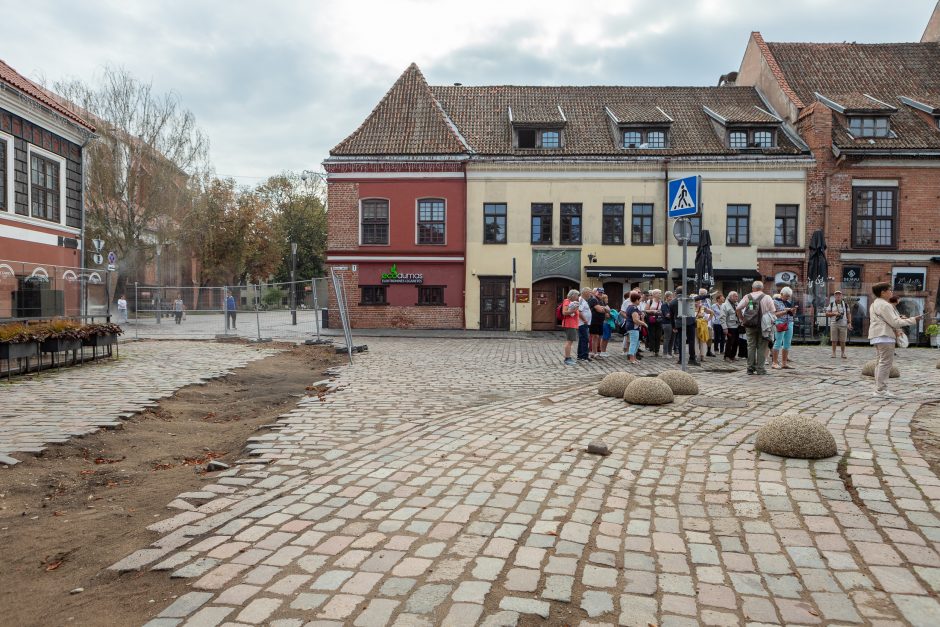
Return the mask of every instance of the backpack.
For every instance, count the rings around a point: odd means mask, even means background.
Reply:
[[[555,314],[557,324],[563,324],[563,302],[558,304]]]
[[[762,294],[755,299],[749,297],[749,301],[747,307],[744,309],[741,322],[742,326],[749,328],[756,328],[760,327],[761,321],[761,314],[760,301],[766,296]]]

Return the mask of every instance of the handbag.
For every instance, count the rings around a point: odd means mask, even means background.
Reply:
[[[789,326],[789,322],[787,321],[781,321],[776,323],[776,331],[780,332],[784,332],[788,330]]]
[[[909,344],[909,339],[906,333],[902,332],[898,333],[896,340],[897,340],[897,346],[900,348],[908,348]]]

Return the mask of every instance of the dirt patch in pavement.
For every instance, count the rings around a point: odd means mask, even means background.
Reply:
[[[915,415],[911,424],[911,434],[917,450],[924,458],[934,473],[940,476],[940,403],[930,403],[922,406]]]
[[[186,579],[170,579],[168,572],[113,573],[104,569],[157,538],[145,527],[178,511],[165,506],[181,492],[195,490],[212,481],[213,473],[205,474],[205,461],[214,458],[229,463],[242,457],[246,437],[292,408],[302,396],[323,393],[311,384],[325,379],[325,369],[345,362],[328,346],[292,346],[282,353],[254,362],[221,379],[184,388],[152,409],[126,420],[120,430],[103,431],[48,448],[41,457],[29,458],[9,469],[0,470],[0,545],[4,554],[0,574],[0,623],[11,625],[141,625],[187,590]]]

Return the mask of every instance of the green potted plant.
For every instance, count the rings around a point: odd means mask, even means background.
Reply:
[[[81,329],[83,337],[82,342],[83,347],[93,347],[93,353],[97,358],[97,350],[106,348],[110,351],[110,347],[117,343],[118,336],[122,334],[123,330],[119,325],[111,323],[96,323],[83,326]]]
[[[81,324],[73,321],[61,319],[54,320],[32,327],[37,338],[40,342],[40,352],[54,354],[62,352],[73,352],[73,363],[77,353],[81,348],[84,335]]]
[[[940,347],[940,326],[936,322],[927,326],[924,332],[930,339],[931,346],[936,347]]]
[[[14,359],[28,359],[39,355],[39,344],[28,325],[21,323],[0,324],[0,360],[7,360],[8,379],[11,373],[10,361]]]

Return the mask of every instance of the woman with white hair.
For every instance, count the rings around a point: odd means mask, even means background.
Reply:
[[[779,298],[775,295],[774,302],[777,318],[772,354],[772,369],[793,369],[788,363],[789,353],[791,346],[796,308],[792,302],[792,288],[784,287],[780,291]]]

